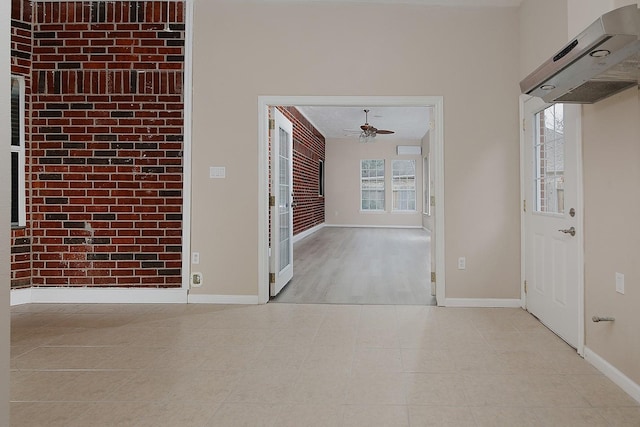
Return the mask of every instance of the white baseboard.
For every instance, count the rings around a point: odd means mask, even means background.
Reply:
[[[27,304],[31,302],[31,288],[24,288],[22,289],[14,289],[10,291],[10,306],[14,306],[18,305]]]
[[[348,228],[381,228],[404,229],[423,229],[422,225],[414,225],[416,226],[408,225],[368,225],[346,224],[326,224],[325,222],[325,227]]]
[[[441,306],[450,307],[469,307],[492,308],[521,308],[521,299],[501,299],[479,298],[475,299],[471,298],[445,298],[444,302]]]
[[[213,304],[231,304],[254,305],[259,304],[259,299],[257,295],[223,295],[201,294],[188,293],[188,303]]]
[[[25,303],[115,303],[119,304],[128,303],[187,303],[187,289],[179,288],[144,288],[140,289],[132,288],[67,288],[34,288],[28,289],[29,293],[29,300],[25,301],[26,295],[16,295],[16,300],[20,297],[23,305]],[[13,304],[14,297],[13,293],[20,290],[12,291],[11,299]]]
[[[292,243],[294,244],[299,241],[320,230],[325,227],[325,223],[322,223],[304,231],[293,236]]]
[[[636,383],[592,350],[585,346],[584,351],[584,358],[607,377],[631,396],[635,400],[640,403],[640,385]]]

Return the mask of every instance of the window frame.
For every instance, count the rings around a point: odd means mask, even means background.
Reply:
[[[431,215],[431,194],[430,163],[430,159],[428,155],[423,157],[423,171],[422,169],[423,177],[423,214],[429,216]]]
[[[413,213],[418,212],[417,203],[417,163],[415,159],[392,159],[391,176],[391,182],[392,204],[392,212],[405,213]],[[413,163],[413,189],[396,189],[396,170],[395,165],[402,162],[408,162]],[[413,193],[413,209],[404,209],[396,207],[396,192],[400,192]],[[407,202],[410,202],[410,199],[407,199]]]
[[[19,90],[18,98],[19,110],[18,118],[19,122],[19,145],[13,145],[13,135],[11,141],[11,156],[13,159],[13,153],[17,153],[18,161],[18,171],[17,175],[18,179],[17,194],[14,194],[12,183],[11,187],[11,205],[13,211],[14,198],[17,198],[18,212],[18,217],[16,222],[14,220],[12,211],[11,228],[26,227],[26,206],[25,171],[26,167],[25,154],[25,95],[26,91],[25,80],[24,76],[11,75],[12,87],[15,80],[18,84]],[[13,90],[12,88],[11,99],[11,104],[13,104]],[[11,126],[13,132],[13,118],[11,118]]]
[[[318,163],[319,167],[318,178],[318,196],[320,197],[324,197],[325,195],[325,163],[323,159],[320,159]]]
[[[360,178],[359,176],[360,183],[360,206],[360,212],[369,213],[381,213],[386,212],[386,159],[360,159]],[[365,191],[363,187],[364,180],[363,178],[364,162],[371,162],[373,161],[378,162],[382,162],[382,176],[375,175],[380,178],[375,181],[381,181],[383,185],[382,192],[382,208],[377,209],[365,208],[363,206],[365,200],[363,196]],[[371,201],[370,197],[367,201]],[[375,169],[379,171],[378,167]]]

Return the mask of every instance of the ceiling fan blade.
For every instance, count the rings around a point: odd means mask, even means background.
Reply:
[[[392,134],[396,132],[389,130],[388,130],[379,129],[375,132],[378,134]]]

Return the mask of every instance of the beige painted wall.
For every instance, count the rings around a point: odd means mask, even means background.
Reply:
[[[258,184],[257,99],[259,95],[443,95],[444,101],[447,297],[519,298],[519,213],[517,100],[518,94],[518,11],[514,8],[467,9],[384,4],[261,3],[195,0],[194,68],[192,250],[200,251],[201,261],[198,270],[204,272],[204,286],[192,292],[207,294],[256,295],[258,286]],[[227,166],[227,179],[208,180],[208,166]],[[467,270],[461,273],[455,268],[457,256],[467,256]]]
[[[640,265],[638,261],[640,253],[640,162],[640,95],[637,89],[632,89],[583,109],[583,134],[585,201],[585,285],[586,345],[640,385],[640,334],[637,329],[640,324]],[[615,292],[615,272],[623,273],[625,277],[625,295]],[[589,320],[593,315],[612,316],[616,319],[614,323],[593,323]]]
[[[412,213],[406,212],[392,212],[392,193],[391,188],[392,160],[399,159],[415,160],[416,164],[417,202],[418,208],[422,203],[422,173],[421,156],[397,156],[396,151],[396,145],[420,145],[420,141],[401,141],[385,142],[379,136],[374,144],[360,144],[356,138],[330,139],[326,140],[326,170],[325,221],[326,225],[385,226],[421,227],[421,214],[419,210]],[[360,207],[360,161],[367,159],[380,159],[385,160],[385,212],[361,212]]]
[[[9,254],[10,246],[8,229],[10,222],[10,185],[1,185],[0,190],[0,200],[4,201],[0,206],[0,224],[4,224],[4,232],[0,234],[0,277],[4,278],[0,287],[0,426],[9,426],[9,394],[10,374],[9,367],[10,335],[9,290],[10,276],[10,259]],[[1,174],[0,181],[7,183],[11,180],[9,163],[10,159],[10,97],[9,86],[7,83],[0,95],[0,127],[3,131],[0,140],[0,145],[4,153],[0,157],[0,168]],[[2,66],[0,70],[0,81],[10,82],[10,30],[11,2],[0,2],[0,29],[2,35],[0,45],[0,55]]]
[[[559,50],[569,39],[567,24],[568,20],[567,0],[524,0],[520,7],[520,75],[523,79]]]
[[[637,188],[640,181],[640,95],[637,89],[631,89],[592,105],[583,105],[582,122],[585,216],[585,345],[636,383],[640,385],[640,334],[636,331],[640,321],[640,289],[637,285],[640,281],[640,266],[638,259],[640,244],[640,193]],[[562,10],[566,2],[568,12],[566,22],[550,23],[547,35],[556,33],[559,39],[564,27],[572,37],[605,12],[634,2],[615,0],[567,0],[556,4]],[[539,15],[531,11],[549,7],[538,0],[525,0],[520,18],[525,21]],[[624,273],[626,285],[625,296],[615,292],[615,272]],[[528,50],[521,63],[534,63],[546,60],[534,50]],[[590,320],[593,315],[616,317],[615,323],[594,323]],[[531,44],[536,33],[524,33],[521,40],[523,48]],[[556,40],[558,50],[567,40]]]

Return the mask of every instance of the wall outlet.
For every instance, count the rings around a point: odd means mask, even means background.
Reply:
[[[202,286],[203,278],[202,273],[196,272],[194,273],[192,273],[192,277],[191,284],[193,288],[201,287]]]
[[[466,258],[464,257],[459,257],[458,260],[458,268],[459,270],[463,270],[466,269]]]
[[[193,252],[192,255],[192,264],[199,264],[200,261],[200,257],[199,252]]]
[[[616,292],[621,293],[619,294],[624,294],[624,274],[616,272],[615,274],[615,278]]]

